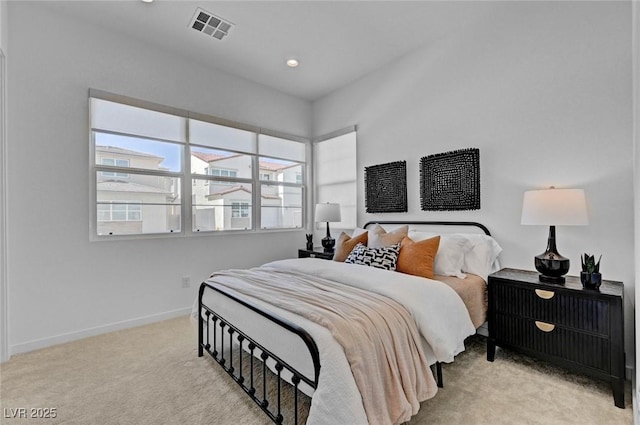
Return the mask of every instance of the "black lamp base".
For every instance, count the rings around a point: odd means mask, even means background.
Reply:
[[[330,237],[326,237],[321,240],[321,243],[325,253],[333,253],[335,244],[335,239],[334,239]]]
[[[562,276],[558,277],[552,276],[546,276],[540,273],[539,278],[540,282],[546,283],[559,284],[564,284],[566,279]]]
[[[327,222],[326,225],[326,235],[321,241],[325,253],[333,253],[334,251],[335,241],[336,240],[331,237],[330,233],[329,222]]]
[[[570,266],[570,260],[558,253],[555,241],[555,226],[550,226],[547,250],[542,254],[535,256],[534,261],[536,270],[540,273],[539,279],[541,282],[550,283],[561,284],[565,283],[565,279],[563,276],[568,273]]]

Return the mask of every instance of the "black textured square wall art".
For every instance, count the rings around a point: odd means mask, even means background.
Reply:
[[[407,212],[406,160],[365,167],[365,188],[366,192],[365,203],[367,213],[403,212]]]
[[[420,177],[421,209],[426,211],[475,210],[480,209],[480,181],[479,148],[469,148],[426,156],[421,158],[420,165]]]

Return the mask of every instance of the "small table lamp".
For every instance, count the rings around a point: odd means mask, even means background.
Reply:
[[[341,222],[340,205],[336,203],[330,203],[326,203],[316,204],[315,213],[315,222],[326,222],[326,237],[322,239],[322,245],[324,248],[324,252],[330,253],[333,252],[335,244],[335,239],[331,238],[329,224],[329,222]]]
[[[547,248],[545,252],[534,257],[535,269],[540,273],[539,280],[548,283],[565,283],[564,275],[570,270],[570,260],[559,254],[556,247],[555,225],[584,225],[588,224],[586,201],[584,190],[580,189],[555,189],[552,185],[551,189],[528,191],[524,193],[521,222],[524,225],[550,225]]]

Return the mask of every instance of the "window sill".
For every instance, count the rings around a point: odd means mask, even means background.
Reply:
[[[307,228],[299,228],[266,229],[246,230],[227,230],[223,231],[183,232],[179,232],[156,234],[119,235],[90,235],[90,242],[118,241],[131,240],[169,239],[173,238],[210,237],[249,235],[298,232],[308,232]]]

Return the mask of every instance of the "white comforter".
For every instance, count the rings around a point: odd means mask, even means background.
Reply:
[[[280,269],[287,269],[318,276],[348,285],[369,290],[389,297],[403,304],[412,314],[424,339],[429,343],[437,360],[443,362],[451,362],[456,354],[464,350],[464,339],[468,336],[474,334],[475,330],[465,306],[455,291],[445,284],[437,281],[365,266],[315,259],[292,259],[269,263],[262,266]],[[254,299],[255,303],[260,304],[270,311],[303,327],[314,339],[319,349],[321,369],[319,381],[313,396],[307,425],[328,425],[341,424],[364,425],[368,424],[361,398],[343,350],[327,329],[292,313],[271,306]],[[194,314],[198,316],[196,301]]]

